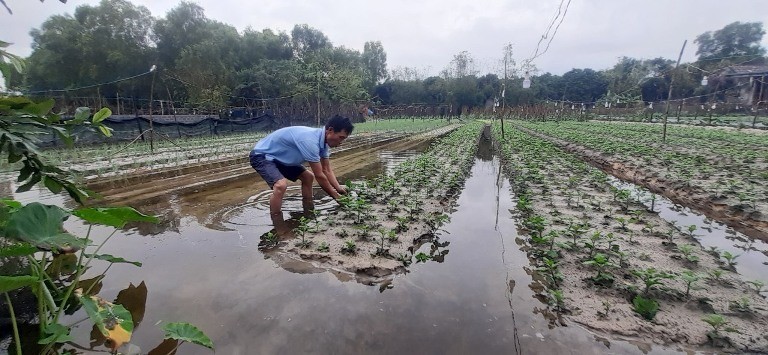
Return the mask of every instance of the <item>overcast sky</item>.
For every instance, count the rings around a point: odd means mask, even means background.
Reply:
[[[468,50],[481,73],[492,72],[501,62],[503,45],[510,43],[514,46],[514,58],[519,63],[530,57],[561,5],[561,0],[399,0],[379,1],[357,0],[197,0],[209,18],[233,25],[241,31],[249,26],[257,30],[268,29],[290,32],[295,24],[306,24],[323,32],[335,46],[343,46],[361,51],[366,41],[381,41],[387,54],[388,69],[404,66],[416,68],[424,74],[436,74],[448,65],[455,54]],[[700,33],[717,30],[734,21],[768,23],[768,0],[572,0],[566,15],[547,52],[532,61],[540,71],[561,74],[573,68],[605,69],[613,66],[621,56],[645,59],[660,57],[676,59],[684,40],[689,40],[682,62],[695,61],[696,45],[692,42]],[[0,7],[0,40],[14,43],[8,51],[25,57],[31,53],[29,31],[40,26],[51,14],[73,14],[77,6],[98,4],[99,0],[68,0],[65,5],[56,0],[4,0],[13,11],[13,16]],[[179,4],[180,0],[132,0],[133,4],[146,6],[156,18],[163,17],[168,10]],[[768,36],[764,36],[762,46],[768,48]]]

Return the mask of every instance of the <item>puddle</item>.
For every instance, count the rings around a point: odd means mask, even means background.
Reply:
[[[706,251],[710,248],[717,248],[721,251],[727,251],[735,255],[739,255],[736,260],[736,270],[747,280],[760,280],[768,283],[768,243],[747,236],[724,224],[720,223],[690,209],[674,203],[663,196],[654,194],[633,184],[622,181],[609,175],[609,181],[614,187],[630,190],[633,197],[642,196],[645,205],[650,209],[652,196],[655,198],[654,209],[663,219],[684,229],[692,224],[698,226],[694,233],[695,237]]]

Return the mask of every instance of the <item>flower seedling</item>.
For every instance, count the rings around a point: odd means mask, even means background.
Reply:
[[[330,249],[330,245],[326,242],[324,241],[320,243],[320,244],[316,249],[317,251],[324,252],[328,252]]]
[[[677,246],[678,251],[682,253],[685,260],[691,263],[698,263],[700,260],[700,258],[692,253],[695,247],[696,246],[692,245],[684,244],[686,245],[681,245]]]
[[[545,272],[550,281],[553,285],[557,286],[564,276],[560,272],[558,266],[558,262],[550,258],[544,257],[543,260],[543,266],[539,267],[537,270]]]
[[[633,310],[647,320],[653,320],[658,311],[659,307],[658,302],[654,300],[649,298],[645,298],[640,295],[636,295],[632,302],[633,306]]]
[[[261,236],[261,238],[262,242],[265,247],[272,247],[277,245],[279,240],[277,234],[273,231],[271,231]]]
[[[686,285],[686,289],[685,296],[688,297],[690,296],[690,290],[698,288],[694,284],[699,281],[703,277],[699,274],[697,274],[690,270],[686,270],[680,274],[680,277]]]
[[[726,260],[728,267],[733,268],[738,263],[734,260],[740,256],[740,254],[734,255],[728,251],[722,251],[720,255],[720,256]]]
[[[763,292],[763,287],[764,289],[765,284],[763,281],[759,280],[753,280],[749,281],[746,281],[747,283],[751,285],[754,290],[759,294]]]
[[[563,291],[559,289],[555,290],[550,290],[549,294],[550,302],[554,309],[559,312],[562,312],[566,310],[564,299]]]
[[[306,239],[306,235],[309,230],[309,220],[302,216],[299,220],[299,226],[293,229],[294,233],[300,236],[301,240],[295,244],[301,248],[307,248],[311,246],[312,242],[307,240]]]
[[[352,241],[345,241],[344,245],[341,247],[340,251],[342,254],[349,255],[355,255],[357,251],[357,247],[355,243]]]
[[[646,268],[648,269],[633,270],[632,274],[638,277],[642,280],[645,285],[643,295],[648,295],[650,291],[655,287],[653,286],[663,285],[665,279],[673,279],[675,274],[672,274],[657,270],[654,268]]]
[[[423,263],[431,259],[432,258],[428,255],[422,252],[420,252],[415,255],[417,262],[421,262]]]
[[[409,266],[412,262],[411,256],[409,254],[405,253],[402,253],[397,256],[397,260],[401,262],[403,265],[404,266]]]
[[[714,341],[722,338],[722,335],[720,333],[721,330],[729,332],[737,332],[734,328],[728,326],[729,323],[726,318],[719,314],[709,314],[701,319],[712,327],[711,331],[706,334],[710,339]]]
[[[729,309],[740,312],[744,313],[751,312],[752,310],[750,303],[751,303],[749,298],[745,297],[742,297],[737,300],[731,301],[729,304]]]
[[[603,309],[602,311],[598,311],[597,314],[600,318],[607,318],[609,315],[612,309],[613,304],[609,301],[607,300],[603,300],[602,303]]]
[[[584,262],[582,264],[594,267],[597,271],[597,275],[596,275],[590,279],[596,284],[603,286],[608,286],[612,285],[614,280],[614,276],[607,270],[617,267],[617,265],[611,262],[608,256],[602,253],[598,253],[591,259]]]

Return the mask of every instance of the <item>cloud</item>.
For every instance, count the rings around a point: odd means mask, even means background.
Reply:
[[[365,42],[380,40],[387,54],[389,68],[404,66],[430,70],[433,75],[448,65],[455,54],[465,50],[470,52],[479,66],[491,67],[502,58],[502,47],[508,43],[513,43],[516,62],[521,63],[531,56],[563,0],[490,0],[482,1],[460,0],[431,0],[417,1],[393,0],[388,2],[357,0],[264,0],[256,2],[225,0],[198,0],[209,18],[232,25],[242,31],[248,27],[288,32],[297,24],[306,24],[323,32],[335,45],[362,51]],[[762,10],[765,6],[764,0],[675,0],[618,1],[612,0],[572,0],[567,13],[548,51],[533,61],[540,70],[561,74],[573,68],[605,69],[614,65],[619,57],[649,58],[662,57],[675,60],[684,40],[688,40],[683,62],[695,60],[695,37],[704,32],[717,30],[734,21],[768,23],[768,12]],[[73,13],[77,5],[98,5],[98,0],[69,0],[66,5],[56,1],[9,0],[7,4],[15,10],[12,16],[5,13],[0,15],[0,39],[16,43],[9,49],[14,53],[25,56],[31,53],[29,31],[39,26],[52,14]],[[168,0],[133,0],[134,4],[146,6],[155,17],[161,17],[180,2]],[[764,38],[762,45],[768,48],[768,38]],[[551,37],[542,41],[541,51]]]

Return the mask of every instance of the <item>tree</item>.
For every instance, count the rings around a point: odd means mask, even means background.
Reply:
[[[364,44],[364,49],[362,55],[362,60],[366,75],[365,86],[370,90],[381,81],[387,78],[387,56],[380,41],[369,41]]]
[[[597,72],[589,68],[585,69],[574,69],[562,75],[563,91],[560,93],[563,100],[582,102],[591,102],[606,94],[608,84],[601,72]]]
[[[206,37],[207,25],[209,21],[205,15],[204,10],[200,5],[191,2],[183,1],[180,4],[168,11],[164,18],[157,21],[154,27],[154,31],[156,38],[158,63],[161,67],[170,69],[175,67],[176,62],[181,54],[184,48],[196,45],[203,41]]]
[[[476,75],[477,72],[474,66],[474,60],[471,55],[468,51],[462,51],[454,56],[449,68],[445,75],[455,78],[461,78],[468,75]]]
[[[698,36],[695,41],[698,45],[697,53],[699,61],[707,60],[715,58],[724,58],[736,56],[753,56],[758,57],[764,55],[767,51],[759,45],[765,32],[762,22],[742,23],[738,21],[730,24],[719,30],[713,32],[709,31]]]
[[[149,37],[153,20],[148,9],[142,6],[135,6],[126,0],[102,0],[98,6],[79,6],[73,16],[53,16],[43,23],[42,28],[32,30],[33,44],[33,52],[29,59],[29,65],[26,82],[31,90],[39,90],[72,88],[114,81],[119,78],[128,77],[148,71],[151,65],[149,57],[151,53]],[[107,84],[91,89],[90,93],[108,97],[114,96],[117,91],[133,84]]]
[[[323,49],[332,49],[333,47],[328,37],[319,30],[311,27],[305,24],[300,25],[295,25],[291,33],[291,38],[294,54],[294,58],[305,61],[311,59],[310,57],[314,55],[319,51]]]

